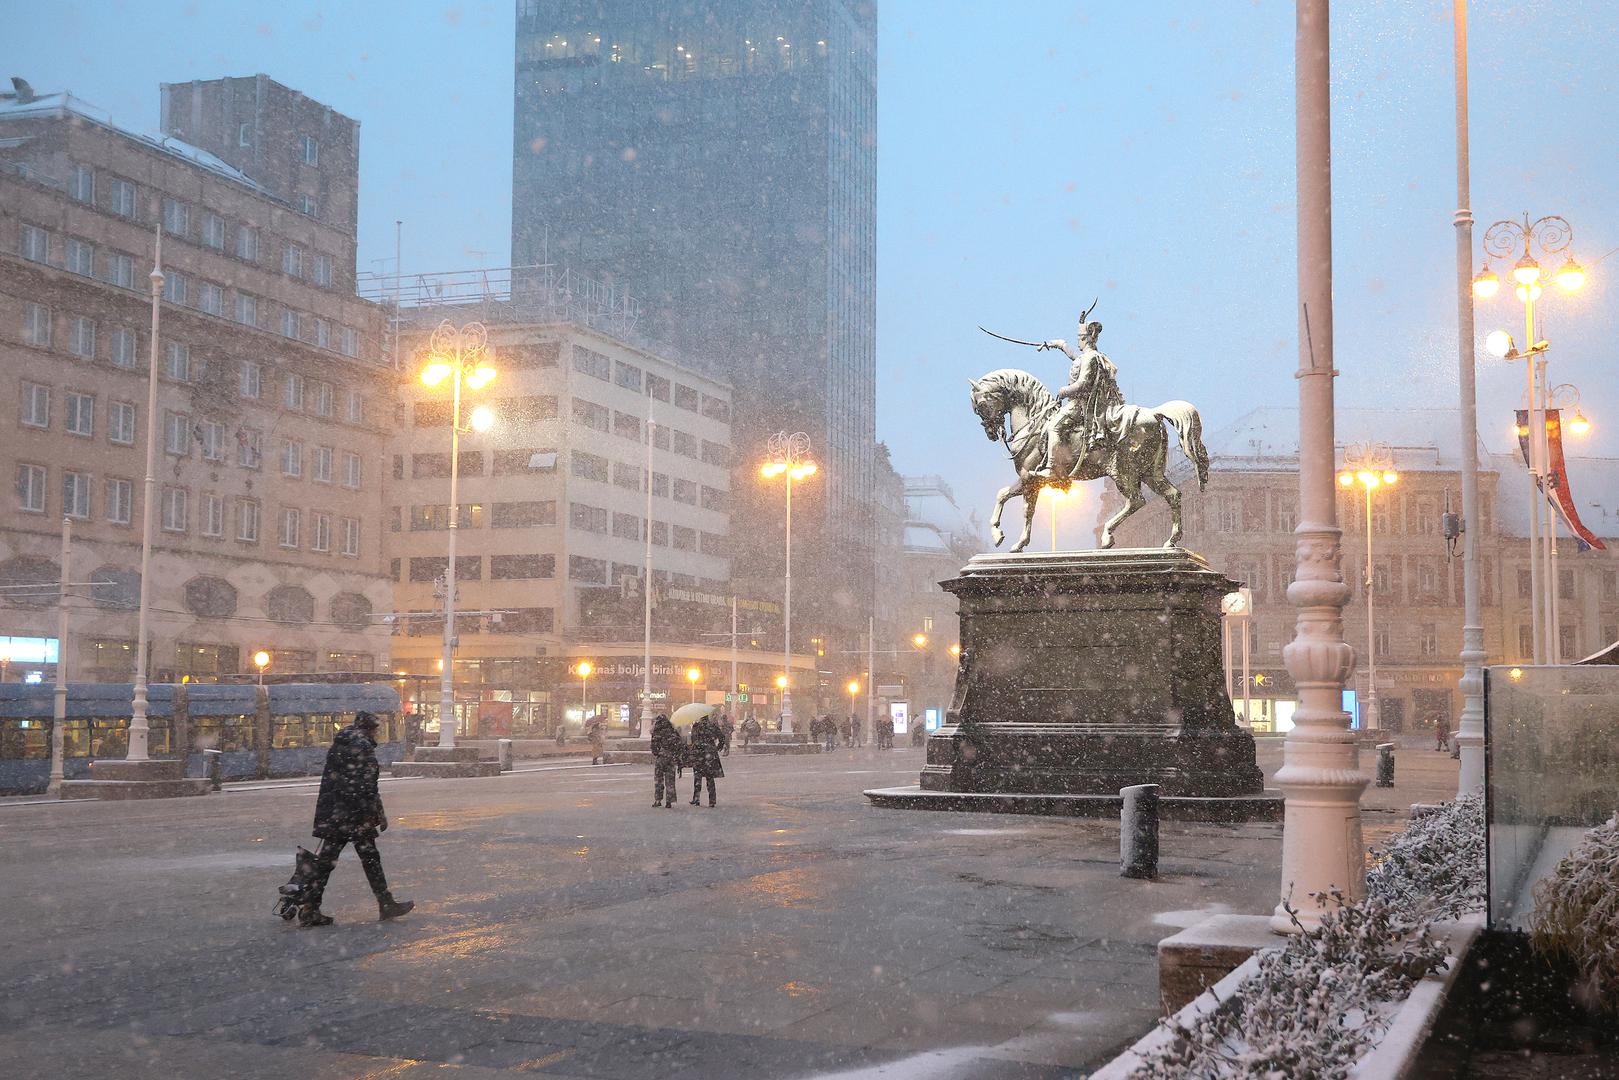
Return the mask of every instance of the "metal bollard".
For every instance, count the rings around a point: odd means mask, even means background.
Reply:
[[[1121,789],[1120,849],[1121,877],[1148,879],[1156,879],[1159,845],[1159,818],[1158,813],[1159,785],[1138,785]]]
[[[1394,786],[1395,768],[1394,750],[1396,745],[1392,743],[1383,743],[1376,746],[1378,753],[1376,772],[1375,786],[1387,788]]]
[[[496,740],[497,759],[503,772],[513,770],[513,741],[509,738],[501,738]]]
[[[211,782],[212,790],[217,792],[221,790],[222,776],[222,751],[215,749],[206,749],[202,752],[208,756],[208,775]]]

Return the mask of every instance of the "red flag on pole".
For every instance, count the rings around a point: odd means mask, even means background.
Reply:
[[[1581,550],[1607,550],[1602,541],[1583,524],[1571,494],[1563,449],[1560,410],[1548,408],[1545,412],[1549,455],[1548,475],[1540,480],[1540,486],[1577,540]],[[1529,462],[1529,427],[1528,410],[1516,410],[1519,450],[1525,461]]]

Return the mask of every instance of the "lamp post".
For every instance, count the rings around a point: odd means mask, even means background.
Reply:
[[[446,319],[432,333],[427,361],[420,374],[421,382],[432,388],[450,379],[452,390],[451,437],[447,567],[443,578],[444,612],[440,706],[439,747],[454,747],[457,723],[454,704],[453,661],[455,644],[456,544],[459,517],[458,488],[459,439],[463,433],[487,431],[493,424],[493,414],[484,405],[472,410],[468,429],[461,426],[462,385],[475,391],[491,383],[498,373],[487,361],[487,328],[474,321],[458,329]]]
[[[767,461],[761,468],[761,475],[767,479],[784,476],[786,492],[784,590],[784,672],[781,683],[781,729],[783,733],[792,733],[791,691],[790,687],[791,663],[792,565],[792,495],[794,482],[815,474],[819,469],[810,456],[810,438],[802,431],[790,435],[784,431],[770,436],[767,445]]]
[[[1391,486],[1398,481],[1398,474],[1393,467],[1392,453],[1387,445],[1374,443],[1352,446],[1345,452],[1345,470],[1339,473],[1339,484],[1348,489],[1358,484],[1365,491],[1366,563],[1364,590],[1366,599],[1368,692],[1367,697],[1367,728],[1374,731],[1381,728],[1376,686],[1374,609],[1375,579],[1373,560],[1373,495],[1380,487]]]
[[[258,650],[253,656],[253,660],[258,672],[258,684],[262,686],[264,682],[264,672],[271,661],[271,656],[266,650]]]
[[[594,669],[590,661],[582,659],[577,665],[575,669],[581,680],[581,722],[584,723],[588,714],[588,679]]]
[[[1519,348],[1508,331],[1496,329],[1486,336],[1486,349],[1499,358],[1525,361],[1529,456],[1531,600],[1534,663],[1556,662],[1557,628],[1554,619],[1555,580],[1553,558],[1556,542],[1556,526],[1550,503],[1541,489],[1549,473],[1547,433],[1544,406],[1546,353],[1550,344],[1539,339],[1535,320],[1538,302],[1543,292],[1543,274],[1539,259],[1564,255],[1564,261],[1552,278],[1561,289],[1571,293],[1583,287],[1587,278],[1584,268],[1571,256],[1572,226],[1561,216],[1548,215],[1531,222],[1526,212],[1521,220],[1500,220],[1489,227],[1483,239],[1484,265],[1472,281],[1473,295],[1486,300],[1498,294],[1501,282],[1491,265],[1491,259],[1507,260],[1521,251],[1510,271],[1516,297],[1523,304],[1525,342]]]
[[[701,677],[701,670],[695,667],[691,667],[685,672],[685,676],[690,686],[691,694],[691,702],[695,703],[697,699],[697,685]]]
[[[165,277],[162,271],[161,254],[162,229],[159,224],[156,234],[153,268],[148,277],[150,289],[151,326],[148,375],[146,461],[143,483],[141,560],[137,623],[136,666],[126,757],[130,761],[148,761],[149,735],[148,637],[150,576],[157,487],[158,441],[159,352],[161,300]]]

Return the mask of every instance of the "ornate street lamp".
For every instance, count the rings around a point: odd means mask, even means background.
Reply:
[[[1367,615],[1367,661],[1368,683],[1367,706],[1368,730],[1381,728],[1376,686],[1375,667],[1374,591],[1375,579],[1373,564],[1373,494],[1381,487],[1391,486],[1398,481],[1391,450],[1385,443],[1351,445],[1346,451],[1344,460],[1345,470],[1339,473],[1339,484],[1347,489],[1358,485],[1364,490],[1367,552],[1364,589]]]
[[[811,443],[808,435],[801,431],[790,435],[784,431],[770,436],[767,445],[767,461],[761,468],[761,475],[768,480],[785,476],[786,494],[784,595],[784,675],[777,681],[781,689],[781,729],[783,733],[792,733],[790,675],[791,671],[792,555],[792,502],[793,482],[814,475],[819,468],[810,456]]]
[[[1501,220],[1490,226],[1484,237],[1485,264],[1472,283],[1475,298],[1490,299],[1499,292],[1501,281],[1490,265],[1493,258],[1504,262],[1517,255],[1509,270],[1515,296],[1523,306],[1525,340],[1521,348],[1507,331],[1498,329],[1486,335],[1486,351],[1505,360],[1525,360],[1529,426],[1531,608],[1534,663],[1556,662],[1557,640],[1555,570],[1556,518],[1540,487],[1550,468],[1545,416],[1547,401],[1545,364],[1549,343],[1539,339],[1535,320],[1536,306],[1544,291],[1541,259],[1562,262],[1551,279],[1565,292],[1577,292],[1587,281],[1587,273],[1570,252],[1573,228],[1562,216],[1548,215],[1531,222],[1526,213],[1521,220]],[[1584,417],[1576,413],[1576,418],[1584,425]]]
[[[453,661],[455,644],[456,552],[459,513],[458,494],[459,441],[461,434],[487,431],[493,425],[493,413],[484,405],[472,410],[469,427],[461,427],[462,383],[470,390],[480,390],[494,380],[498,372],[488,361],[487,330],[482,323],[472,322],[458,329],[446,319],[433,332],[420,378],[427,387],[436,387],[449,379],[452,390],[450,477],[448,525],[448,561],[442,584],[444,600],[444,620],[442,649],[439,746],[454,747],[457,724],[454,702]]]
[[[576,666],[575,671],[581,679],[581,724],[585,723],[588,712],[588,679],[595,669],[589,660],[581,660]]]
[[[258,671],[258,683],[263,686],[265,669],[271,664],[271,654],[263,649],[255,652],[252,658],[254,664]]]

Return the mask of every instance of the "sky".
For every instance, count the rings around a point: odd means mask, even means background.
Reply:
[[[1072,338],[1077,314],[1093,300],[1126,398],[1144,405],[1184,397],[1215,430],[1257,405],[1297,402],[1292,5],[1281,0],[1221,0],[1217,3],[881,0],[879,16],[878,431],[902,474],[942,474],[980,519],[1011,468],[970,415],[965,380],[1002,366],[1024,366],[1059,384],[1065,364],[980,335],[979,324],[1020,339]],[[159,82],[263,72],[361,121],[360,271],[392,272],[395,220],[402,221],[406,273],[509,263],[514,3],[346,3],[182,0],[0,0],[0,60],[41,92],[68,89],[135,128],[157,129]],[[1334,288],[1339,402],[1357,407],[1454,406],[1456,402],[1454,83],[1449,0],[1342,0],[1333,7]],[[1608,279],[1619,272],[1619,204],[1619,3],[1529,1],[1474,5],[1471,30],[1472,188],[1477,263],[1484,225],[1523,213],[1564,215],[1592,281],[1581,294],[1542,302],[1553,382],[1577,385],[1594,428],[1587,452],[1619,455],[1619,384],[1608,368],[1618,324]],[[1523,369],[1479,352],[1480,427],[1488,444],[1505,450],[1510,413],[1522,393]],[[1478,306],[1477,331],[1521,325],[1521,309],[1506,295]],[[1064,507],[1061,543],[1088,543],[1093,494]]]

